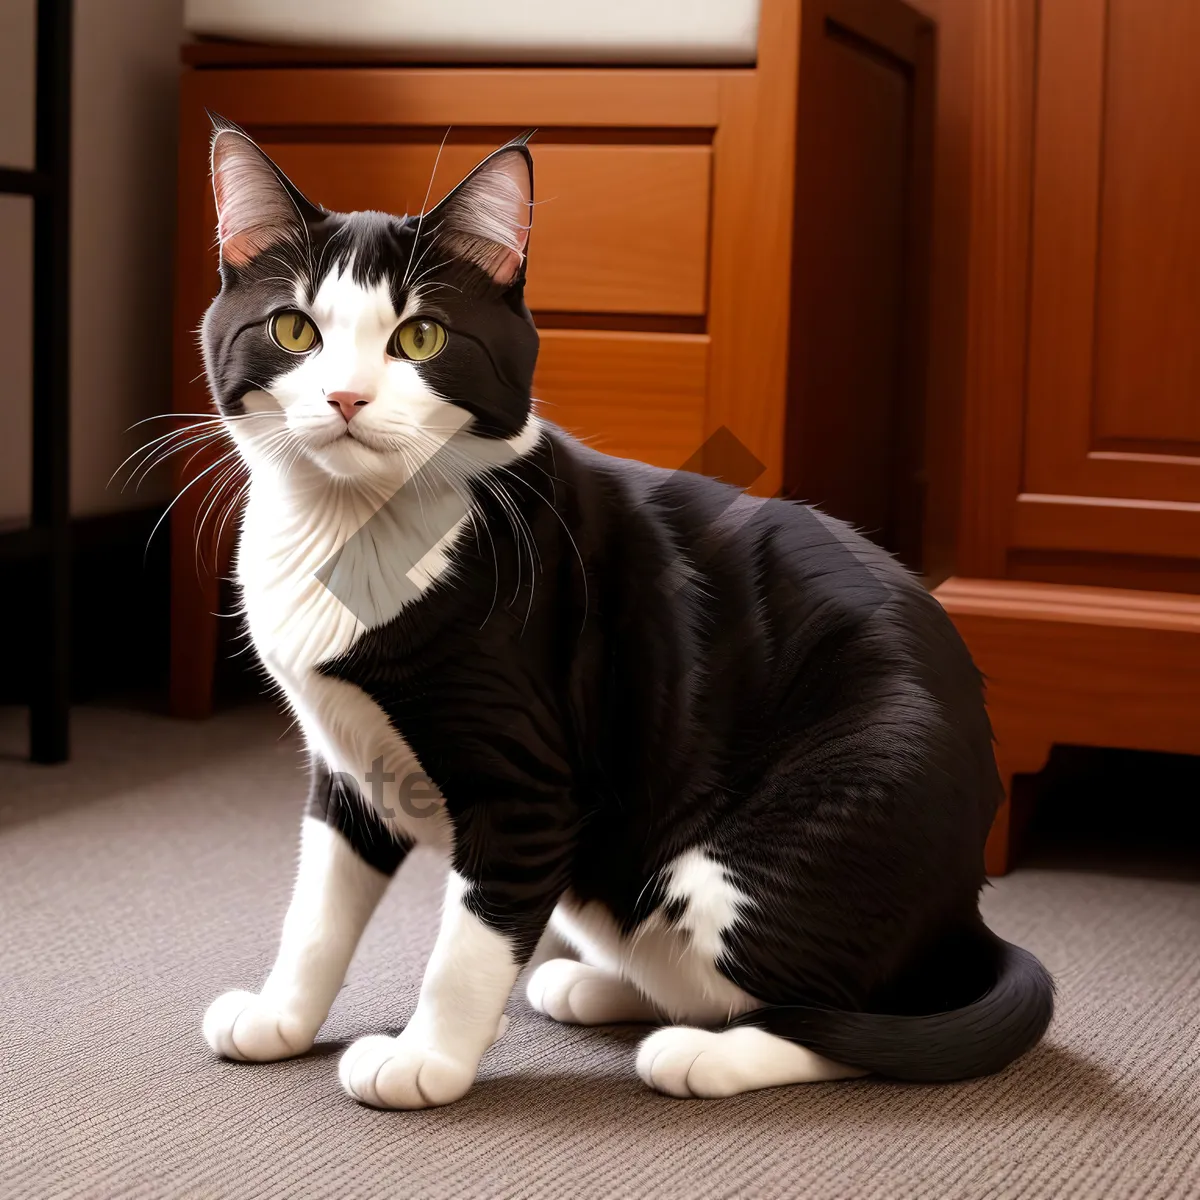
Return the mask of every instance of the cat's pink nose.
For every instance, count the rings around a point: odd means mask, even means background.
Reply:
[[[335,391],[327,393],[326,398],[330,406],[339,410],[347,423],[363,408],[372,401],[372,397],[363,393],[348,391]]]

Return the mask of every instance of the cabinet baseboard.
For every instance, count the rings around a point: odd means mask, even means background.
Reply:
[[[996,739],[996,755],[1007,798],[993,828],[986,853],[988,873],[1003,874],[1010,868],[1023,814],[1013,811],[1013,777],[1042,770],[1053,744],[1061,744],[1200,754],[1200,597],[1180,594],[951,577],[934,590],[967,644],[987,683],[987,701]]]

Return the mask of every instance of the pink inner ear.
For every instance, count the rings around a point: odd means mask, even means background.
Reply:
[[[531,176],[524,154],[514,150],[500,153],[452,193],[447,205],[445,218],[450,246],[454,252],[476,263],[502,285],[510,283],[520,270],[528,242],[531,219]]]
[[[523,156],[515,153],[503,155],[499,163],[500,170],[514,185],[513,199],[515,203],[515,209],[512,214],[512,221],[517,243],[518,264],[523,258],[528,241],[532,218],[531,205],[531,179]]]
[[[523,254],[517,251],[505,249],[501,255],[494,259],[491,269],[492,276],[498,283],[506,285],[512,282],[519,270],[523,260]]]
[[[218,216],[218,234],[222,259],[234,266],[242,266],[269,247],[287,238],[294,227],[297,217],[294,206],[266,157],[251,140],[237,131],[221,130],[214,137],[211,163],[214,194]]]

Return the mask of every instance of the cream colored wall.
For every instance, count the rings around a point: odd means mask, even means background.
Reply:
[[[72,503],[75,513],[87,514],[134,506],[167,495],[170,480],[160,471],[139,496],[107,489],[108,477],[140,436],[124,432],[135,420],[170,409],[171,316],[179,44],[183,40],[182,0],[76,0],[76,43],[73,219],[72,396],[73,440]]]
[[[79,516],[136,506],[166,496],[170,482],[161,471],[137,495],[107,488],[107,479],[140,435],[124,431],[138,419],[170,408],[171,292],[178,50],[182,35],[182,0],[76,0],[72,220],[72,509]],[[7,202],[0,221],[0,379],[5,431],[0,440],[0,521],[28,513],[28,370],[22,363],[28,341],[28,266],[20,273],[29,235],[7,228],[8,208],[21,200]],[[0,158],[9,163],[28,141],[33,85],[31,33],[34,0],[3,0],[0,34]]]

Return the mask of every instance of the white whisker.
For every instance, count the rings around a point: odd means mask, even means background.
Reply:
[[[448,127],[439,147],[431,173],[421,211],[418,217],[417,226],[406,269],[405,275],[401,282],[401,288],[405,289],[408,285],[408,276],[412,268],[413,255],[419,243],[429,198],[442,153],[450,132],[450,127]]]
[[[185,485],[170,502],[153,527],[146,543],[146,551],[147,555],[153,538],[164,521],[184,494],[208,474],[220,466],[239,451],[235,447],[212,464]]]

